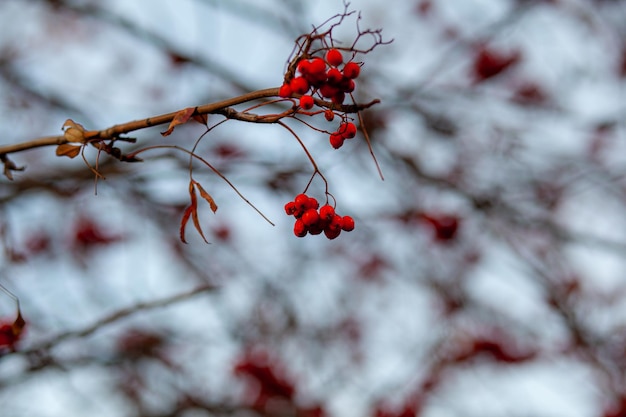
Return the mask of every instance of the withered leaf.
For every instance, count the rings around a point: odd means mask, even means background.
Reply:
[[[200,185],[195,181],[191,180],[189,184],[190,201],[190,205],[186,209],[181,220],[180,233],[180,238],[183,243],[187,243],[185,239],[185,227],[190,217],[191,217],[195,227],[198,232],[205,242],[205,243],[209,243],[204,235],[199,221],[197,207],[197,199],[195,187],[196,185]]]
[[[165,132],[161,132],[162,136],[169,136],[173,131],[175,127],[183,124],[187,123],[196,110],[196,107],[191,107],[178,111],[170,123],[168,128]]]
[[[189,186],[189,190],[191,199],[191,204],[194,208],[191,214],[194,226],[205,242],[205,243],[209,243],[208,242],[204,235],[199,222],[197,207],[197,199],[195,190],[194,185],[195,181],[191,181]]]
[[[180,231],[179,229],[180,238],[183,243],[187,243],[186,239],[185,238],[185,228],[193,209],[193,208],[190,204],[185,210],[181,220]]]
[[[65,156],[71,158],[73,158],[79,155],[82,147],[68,144],[62,144],[57,147],[56,151],[56,155],[59,156]]]
[[[195,182],[195,184],[199,191],[202,198],[203,198],[207,201],[210,206],[211,210],[215,213],[217,211],[218,207],[211,195],[206,192],[201,185],[197,182]]]
[[[85,139],[85,131],[84,127],[80,124],[76,123],[71,119],[67,119],[61,128],[64,130],[64,138],[69,142],[80,143],[84,143]]]
[[[193,120],[194,120],[199,123],[206,126],[208,123],[208,115],[206,114],[197,114],[193,116]]]

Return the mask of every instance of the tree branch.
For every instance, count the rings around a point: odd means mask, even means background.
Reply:
[[[194,114],[202,115],[209,114],[220,114],[228,118],[257,123],[273,123],[294,112],[286,112],[274,115],[260,115],[244,112],[238,112],[231,107],[244,103],[265,98],[278,97],[279,88],[270,88],[252,92],[221,101],[206,104],[196,107]],[[97,131],[85,131],[83,143],[117,139],[123,134],[155,126],[171,123],[180,110],[116,125]],[[0,155],[6,155],[39,147],[67,144],[71,142],[63,135],[57,136],[47,136],[16,144],[0,146]],[[347,113],[355,113],[379,103],[379,99],[363,104],[339,105],[316,98],[315,103],[320,107],[329,108]],[[294,95],[295,99],[299,95]]]
[[[68,143],[67,139],[62,135],[58,136],[51,136],[43,137],[32,140],[25,142],[10,145],[0,146],[0,155],[5,155],[18,152],[36,148],[41,147],[57,145]]]
[[[134,305],[120,309],[111,313],[80,329],[67,331],[59,334],[46,341],[40,343],[28,349],[23,350],[20,354],[29,355],[47,351],[64,341],[79,338],[86,337],[100,330],[104,327],[125,318],[139,313],[157,309],[171,305],[188,299],[207,292],[217,291],[218,287],[212,283],[206,283],[195,288],[163,298],[144,302],[140,302]]]

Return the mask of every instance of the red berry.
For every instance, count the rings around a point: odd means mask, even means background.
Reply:
[[[324,115],[327,121],[331,122],[334,118],[334,112],[332,110],[328,109],[324,112]]]
[[[335,211],[333,207],[327,204],[320,208],[319,213],[320,219],[323,221],[329,222],[333,219],[335,215]]]
[[[301,219],[303,223],[306,227],[310,227],[315,224],[319,222],[319,215],[316,209],[307,209],[303,214],[301,218]]]
[[[306,80],[308,81],[311,86],[315,87],[319,87],[325,84],[327,79],[326,72],[322,71],[318,73],[309,73],[305,75]]]
[[[354,80],[346,78],[341,81],[340,88],[342,92],[348,93],[353,92],[355,88],[355,84]]]
[[[335,67],[339,65],[343,62],[343,57],[340,51],[336,49],[330,49],[326,54],[326,59],[330,66],[335,66]]]
[[[279,90],[279,96],[283,98],[286,98],[291,96],[292,92],[292,90],[289,84],[286,83],[282,85]]]
[[[336,230],[341,230],[343,226],[343,219],[340,215],[334,214],[331,219],[329,223],[326,225],[325,230],[335,231]]]
[[[331,229],[325,228],[324,231],[325,236],[329,239],[332,240],[336,238],[340,235],[341,231],[341,229]]]
[[[360,67],[357,63],[353,62],[349,62],[344,65],[343,72],[344,76],[350,79],[354,79],[358,77],[360,73]]]
[[[323,59],[319,58],[316,57],[309,62],[308,71],[309,73],[314,74],[318,74],[325,73],[326,69],[326,64]]]
[[[346,123],[342,123],[339,128],[337,133],[338,133],[345,139],[355,138],[357,130],[355,125],[352,123],[348,122]]]
[[[314,107],[314,100],[312,96],[308,95],[302,95],[300,99],[300,107],[303,109],[308,110]]]
[[[309,89],[309,84],[307,80],[303,77],[296,77],[291,80],[289,85],[293,93],[300,94],[305,94]]]
[[[309,197],[305,194],[299,194],[295,197],[294,202],[297,210],[305,211],[308,201]]]
[[[327,81],[333,85],[337,85],[341,83],[344,79],[344,75],[336,68],[331,68],[327,73]]]
[[[304,59],[300,61],[299,62],[297,66],[298,71],[303,75],[308,73],[310,64],[308,60]]]
[[[294,234],[298,237],[305,237],[308,231],[302,219],[297,219],[295,223],[294,224]]]
[[[309,197],[306,205],[305,206],[306,209],[313,209],[317,210],[319,207],[319,203],[315,198],[311,197]]]
[[[322,96],[326,98],[331,98],[340,93],[340,91],[338,87],[328,84],[324,84],[320,87],[319,91]]]
[[[294,201],[289,201],[284,207],[285,211],[287,215],[293,215],[295,214],[297,210],[296,205]]]
[[[342,221],[342,230],[348,232],[352,231],[355,227],[355,223],[353,218],[350,216],[343,216]]]
[[[323,224],[322,223],[318,221],[318,222],[314,224],[309,227],[309,234],[313,235],[317,235],[321,234],[324,230]]]
[[[342,146],[343,146],[344,141],[344,137],[342,135],[335,132],[330,135],[330,139],[329,140],[331,145],[334,149],[338,149]]]
[[[333,103],[341,105],[344,102],[345,98],[345,93],[343,92],[338,92],[337,94],[333,96],[331,100]]]

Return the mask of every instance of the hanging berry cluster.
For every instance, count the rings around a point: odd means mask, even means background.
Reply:
[[[348,232],[354,230],[355,223],[352,217],[348,216],[341,216],[336,213],[334,207],[327,204],[321,207],[316,199],[305,194],[298,194],[293,201],[288,202],[285,206],[285,211],[287,215],[292,215],[296,220],[294,224],[294,234],[298,237],[303,237],[309,234],[314,235],[318,235],[322,233],[329,239],[334,239],[339,236],[342,230]]]
[[[330,143],[333,148],[338,149],[343,145],[345,139],[350,139],[356,137],[357,128],[353,123],[349,122],[344,122],[339,126],[338,130],[330,134]]]
[[[216,127],[229,120],[238,120],[253,123],[271,123],[280,126],[290,133],[303,150],[313,169],[310,180],[299,195],[285,207],[288,214],[295,217],[294,232],[296,236],[316,235],[324,233],[327,238],[336,239],[342,231],[354,230],[354,221],[351,217],[338,215],[335,211],[336,199],[329,191],[329,183],[297,129],[291,127],[291,121],[298,122],[315,131],[326,134],[332,148],[339,150],[347,140],[355,138],[359,130],[382,180],[383,175],[373,151],[361,112],[381,102],[377,99],[366,102],[356,102],[354,94],[357,79],[361,72],[362,58],[377,47],[391,43],[382,38],[381,29],[360,29],[361,14],[349,9],[349,2],[343,0],[344,10],[296,39],[294,47],[286,63],[282,86],[257,91],[220,102],[187,108],[162,118],[171,124],[162,135],[167,136],[178,126],[193,120],[206,126],[206,130],[197,140],[192,150],[174,148],[188,152],[190,160],[189,204],[182,217],[180,229],[181,240],[185,243],[185,228],[190,220],[202,238],[204,238],[198,214],[198,195],[207,202],[214,213],[218,208],[213,198],[192,176],[193,161],[200,161],[226,182],[240,197],[272,225],[271,221],[247,199],[241,193],[229,180],[206,159],[195,153],[200,141]],[[356,20],[356,36],[352,42],[341,41],[333,37],[333,31],[351,16]],[[65,131],[69,141],[103,139],[102,132],[85,132],[81,125],[70,124]],[[320,208],[318,202],[305,194],[316,178],[323,182],[326,204]],[[323,118],[329,123],[337,120],[334,127],[329,129],[310,122],[304,118]],[[123,156],[126,161],[147,150],[163,147],[158,145],[144,148]],[[70,146],[65,152],[75,156],[82,152],[83,147]],[[227,117],[210,125],[208,114],[217,114]],[[263,100],[244,109],[238,109],[241,104]],[[154,123],[154,119],[145,119],[146,128]],[[291,104],[287,109],[283,104]]]
[[[353,92],[355,88],[355,84],[354,80],[360,75],[360,65],[352,61],[346,63],[341,70],[338,68],[343,62],[343,57],[341,52],[337,49],[331,49],[326,52],[326,59],[319,57],[314,57],[311,59],[303,59],[298,62],[297,69],[300,75],[292,78],[281,86],[279,95],[284,98],[290,97],[293,94],[301,95],[300,102],[301,107],[305,109],[312,108],[313,101],[308,99],[313,97],[309,93],[318,93],[321,97],[329,99],[336,104],[343,104],[346,94]],[[305,106],[310,102],[311,106]]]
[[[293,77],[285,81],[278,91],[281,98],[288,98],[298,94],[299,98],[299,107],[303,110],[311,110],[315,104],[315,94],[322,99],[329,99],[333,104],[340,105],[344,103],[346,96],[355,90],[355,79],[360,75],[360,65],[353,61],[346,62],[340,70],[344,60],[342,52],[334,48],[326,51],[325,58],[315,57],[309,59],[301,59],[297,64],[297,71],[299,75]],[[335,149],[339,149],[343,144],[345,139],[355,138],[357,129],[352,122],[343,122],[338,130],[330,134],[330,144]],[[326,120],[330,121],[334,119],[335,114],[332,109],[327,109],[324,113]]]
[[[367,54],[377,46],[389,43],[383,40],[379,30],[362,30],[359,26],[360,15],[356,17],[357,35],[352,43],[339,42],[333,38],[333,30],[355,12],[348,11],[348,3],[344,2],[344,12],[331,19],[308,34],[300,36],[296,41],[296,46],[287,65],[283,83],[277,92],[282,101],[292,102],[292,108],[282,114],[292,117],[317,131],[326,133],[332,149],[340,149],[346,141],[356,137],[358,129],[351,115],[355,115],[360,124],[363,136],[382,179],[382,173],[375,156],[360,112],[379,102],[375,100],[365,104],[356,102],[353,94],[356,86],[355,80],[360,76],[362,63],[355,61],[355,57]],[[329,239],[336,239],[342,231],[347,232],[354,230],[355,224],[352,217],[338,215],[335,210],[335,198],[328,192],[329,184],[304,142],[293,129],[281,122],[280,124],[293,135],[305,152],[314,169],[312,176],[304,190],[285,206],[285,213],[295,218],[293,232],[298,237],[323,234]],[[316,175],[325,183],[326,204],[321,207],[316,199],[307,195],[307,191]],[[338,128],[329,130],[315,127],[301,118],[301,116],[315,117],[322,114],[328,123],[339,117]],[[368,43],[358,42],[365,36],[374,41],[369,47],[362,48]],[[329,198],[333,201],[333,205],[328,204]]]

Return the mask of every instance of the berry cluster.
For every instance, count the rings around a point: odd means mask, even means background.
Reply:
[[[326,54],[326,59],[315,57],[311,59],[303,59],[298,62],[297,69],[300,75],[292,78],[281,86],[279,93],[281,97],[286,98],[294,94],[301,95],[300,106],[307,110],[313,107],[312,93],[318,92],[321,97],[330,99],[334,104],[343,104],[346,94],[354,91],[355,87],[354,79],[360,75],[360,67],[358,63],[351,61],[344,64],[342,69],[337,68],[343,63],[343,57],[340,51],[336,49],[329,49]]]
[[[285,206],[285,212],[289,215],[294,216],[296,220],[294,226],[294,234],[298,237],[303,237],[308,234],[317,235],[323,232],[328,239],[334,239],[339,236],[342,230],[348,232],[353,231],[355,224],[353,218],[349,216],[341,216],[336,213],[334,208],[327,204],[321,207],[316,199],[305,194],[298,194],[293,201],[288,202]]]
[[[330,138],[330,143],[333,148],[338,149],[343,145],[345,139],[350,139],[356,137],[357,128],[353,123],[349,122],[343,122],[339,127],[337,131],[331,133]]]
[[[339,105],[343,104],[345,97],[355,89],[355,79],[360,75],[360,67],[358,63],[352,61],[345,63],[341,69],[338,68],[344,63],[342,53],[336,49],[331,49],[326,52],[325,59],[318,57],[300,60],[297,65],[298,75],[283,83],[279,90],[279,95],[284,98],[290,97],[294,94],[300,95],[299,102],[300,109],[309,110],[315,105],[313,94],[318,94],[321,98],[329,99],[334,103]],[[338,149],[343,145],[344,140],[355,137],[357,129],[353,123],[344,122],[337,131],[330,134],[330,143],[333,148]],[[334,112],[329,109],[324,112],[325,118],[329,121],[334,120]]]

